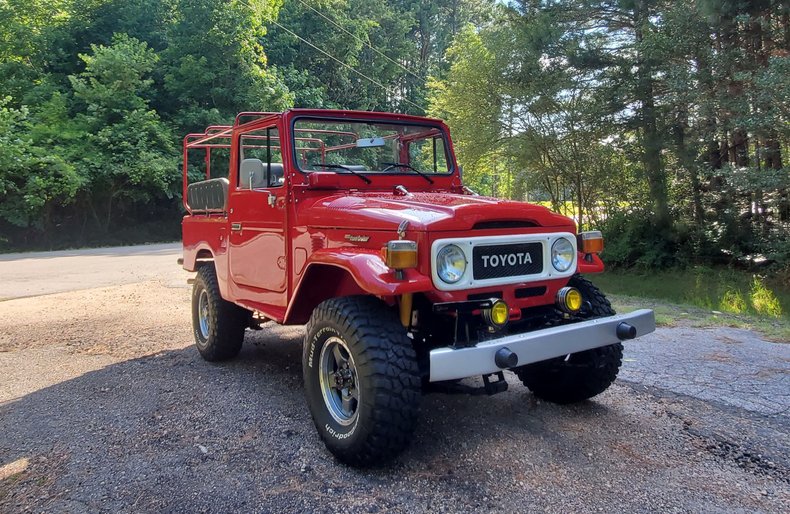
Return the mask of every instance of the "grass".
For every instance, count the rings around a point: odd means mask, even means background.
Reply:
[[[663,271],[650,273],[620,270],[607,272],[592,279],[611,297],[616,309],[622,312],[643,307],[654,308],[658,325],[671,325],[712,326],[721,325],[758,330],[774,341],[790,342],[790,291],[777,283],[767,281],[748,272],[724,269],[696,268],[697,269]]]

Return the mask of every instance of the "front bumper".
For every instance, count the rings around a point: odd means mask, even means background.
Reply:
[[[482,342],[473,347],[453,349],[448,347],[434,349],[429,353],[430,371],[430,382],[451,380],[499,372],[503,369],[496,362],[496,353],[504,348],[516,354],[518,358],[517,366],[520,366],[617,343],[621,340],[618,336],[618,328],[623,322],[636,328],[635,338],[655,331],[655,318],[652,310],[643,309],[629,313],[544,329],[520,334],[516,334]]]

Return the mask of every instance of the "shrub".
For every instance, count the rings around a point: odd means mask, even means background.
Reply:
[[[761,314],[779,318],[782,314],[782,309],[779,300],[772,290],[768,289],[760,277],[754,277],[750,294],[751,303],[755,311]]]

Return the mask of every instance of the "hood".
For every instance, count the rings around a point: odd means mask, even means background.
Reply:
[[[415,192],[406,196],[380,193],[367,193],[341,194],[322,197],[312,204],[303,208],[300,217],[307,226],[373,230],[394,230],[404,220],[410,221],[410,230],[453,231],[469,230],[477,228],[510,228],[534,226],[551,227],[562,227],[570,231],[575,231],[575,224],[571,219],[554,213],[542,206],[487,197],[434,192]]]

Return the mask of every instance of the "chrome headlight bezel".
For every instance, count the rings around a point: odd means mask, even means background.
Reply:
[[[554,269],[562,273],[566,272],[571,268],[575,261],[576,255],[576,251],[572,242],[568,239],[564,237],[558,237],[553,243],[551,247],[551,263]]]
[[[461,248],[454,244],[448,244],[439,249],[436,255],[436,272],[438,277],[444,282],[448,284],[456,284],[462,279],[468,267],[468,263],[465,254]],[[454,260],[454,262],[450,261],[451,256]],[[455,255],[447,255],[451,253]]]

